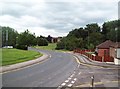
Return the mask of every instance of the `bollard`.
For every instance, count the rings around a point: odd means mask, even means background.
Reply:
[[[92,79],[91,86],[92,84],[92,89],[93,89],[94,85],[94,74],[91,78]]]

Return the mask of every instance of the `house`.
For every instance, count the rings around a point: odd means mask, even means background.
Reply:
[[[96,47],[96,51],[97,49],[98,56],[104,57],[105,56],[110,56],[110,46],[114,43],[112,41],[108,40],[102,43],[97,46]]]
[[[110,56],[114,58],[114,60],[115,64],[120,65],[120,42],[115,42],[117,43],[113,43],[110,47]]]
[[[56,43],[61,42],[59,41],[63,38],[61,37],[51,37],[49,34],[47,38],[48,42],[52,43]]]
[[[55,37],[57,38],[53,37],[51,39],[51,43],[55,43],[60,42],[61,38],[62,37]]]
[[[106,41],[102,43],[97,46],[96,47],[96,51],[99,57],[100,56],[101,56],[103,60],[103,61],[107,62],[114,61],[114,63],[118,65],[119,63],[120,65],[120,42],[113,42],[109,40]]]

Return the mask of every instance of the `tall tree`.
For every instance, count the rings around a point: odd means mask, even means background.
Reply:
[[[8,27],[2,27],[2,46],[14,46],[15,48],[16,42],[16,38],[18,34],[19,33],[12,28]]]
[[[18,45],[22,45],[31,46],[36,45],[36,38],[34,34],[31,34],[27,29],[26,31],[18,35],[17,42]],[[34,44],[34,42],[35,42],[35,43]]]
[[[97,23],[93,23],[91,24],[87,24],[85,29],[88,31],[90,32],[88,33],[99,32],[100,32],[100,28]]]

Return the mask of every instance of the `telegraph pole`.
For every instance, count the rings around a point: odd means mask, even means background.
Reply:
[[[118,28],[117,27],[115,28],[116,34],[116,43],[117,41],[117,32]]]
[[[8,45],[8,30],[6,30],[6,48]]]

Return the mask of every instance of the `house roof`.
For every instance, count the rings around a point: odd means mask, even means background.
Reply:
[[[106,41],[102,43],[95,47],[99,48],[104,49],[109,49],[110,46],[113,45],[113,42],[109,40]]]
[[[111,46],[110,44],[110,47],[119,48],[120,48],[120,42],[115,42],[117,43],[113,43]]]

